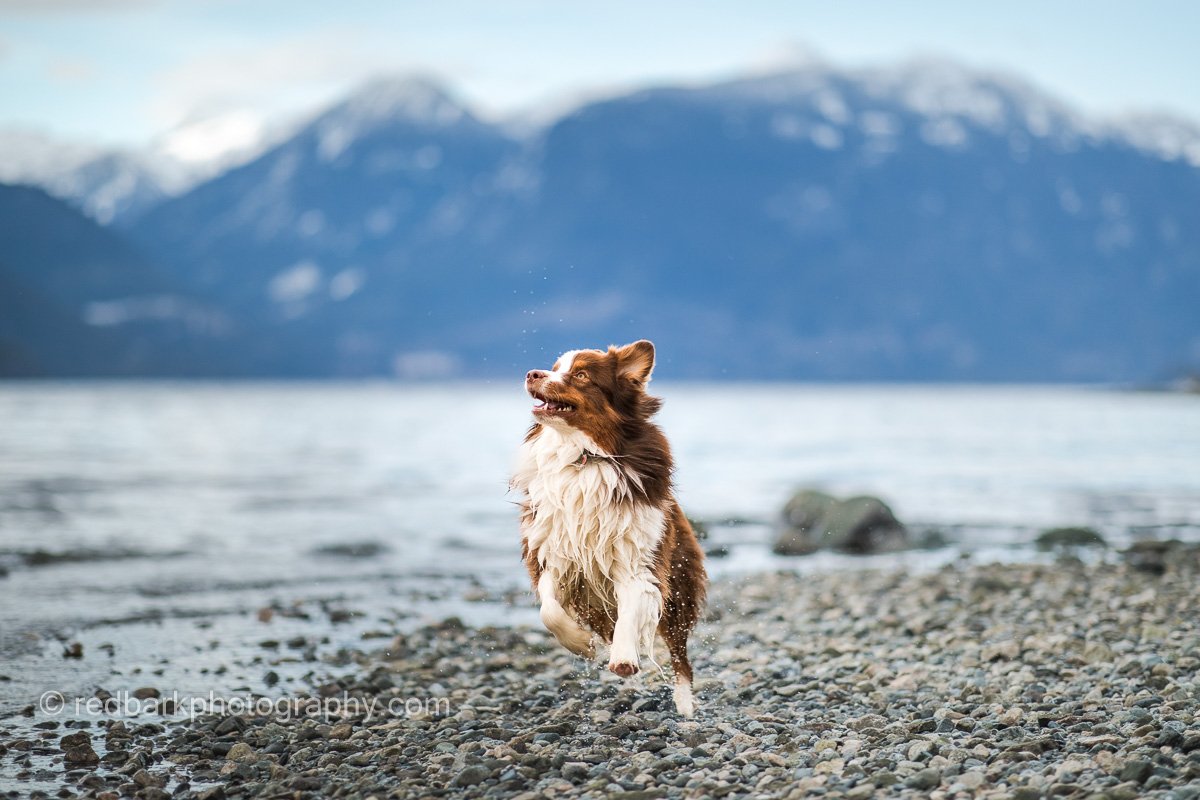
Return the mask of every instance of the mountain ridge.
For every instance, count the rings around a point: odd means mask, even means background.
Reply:
[[[218,152],[203,159],[194,152],[198,140],[228,135],[223,117],[191,120],[163,134],[145,148],[103,147],[55,138],[25,127],[0,128],[0,149],[7,153],[0,161],[0,182],[39,186],[59,198],[69,201],[102,224],[125,224],[158,204],[249,162],[308,124],[355,99],[379,101],[390,90],[401,92],[394,100],[418,103],[423,90],[428,102],[450,101],[446,109],[475,118],[469,107],[451,98],[445,84],[429,73],[382,73],[366,79],[340,98],[295,114],[290,121],[270,123],[238,145],[200,147]],[[927,56],[902,60],[892,65],[843,68],[815,58],[775,66],[772,70],[686,86],[714,87],[838,76],[875,84],[880,92],[920,85],[926,98],[946,95],[946,90],[973,82],[987,82],[1038,101],[1042,112],[1070,122],[1080,134],[1114,137],[1166,160],[1182,159],[1200,167],[1200,121],[1172,111],[1135,109],[1111,115],[1087,115],[1010,71],[971,67],[949,57]],[[680,84],[660,84],[632,90],[575,92],[577,99],[555,101],[551,108],[526,109],[485,124],[504,130],[510,138],[532,140],[581,107],[660,88],[680,88]],[[186,149],[174,140],[187,138]]]
[[[1200,361],[1200,329],[1191,310],[1200,300],[1200,171],[1191,163],[1191,127],[1161,120],[1131,132],[1087,119],[1028,82],[925,62],[890,72],[813,66],[702,85],[652,87],[583,104],[530,133],[479,118],[440,85],[421,78],[377,81],[332,104],[261,155],[149,210],[122,231],[188,292],[216,302],[247,342],[244,370],[268,376],[488,376],[525,369],[559,350],[646,336],[660,342],[666,370],[675,377],[848,380],[1141,381],[1160,378]]]

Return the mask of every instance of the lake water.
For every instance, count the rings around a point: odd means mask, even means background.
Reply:
[[[29,704],[46,688],[88,694],[97,686],[130,688],[153,681],[186,691],[241,684],[259,691],[285,691],[292,672],[273,690],[259,682],[263,671],[288,660],[259,642],[305,636],[328,649],[454,613],[478,623],[536,619],[525,595],[513,499],[505,490],[508,467],[530,417],[519,379],[511,385],[400,386],[389,384],[0,384],[0,566],[0,704],[0,713]],[[943,551],[887,558],[917,565],[971,551],[978,558],[1024,558],[1039,528],[1065,524],[1092,525],[1117,544],[1138,536],[1200,538],[1200,397],[1069,388],[1011,388],[663,384],[654,388],[668,401],[660,419],[676,449],[678,493],[691,516],[714,522],[708,548],[724,547],[729,555],[709,561],[714,574],[773,568],[830,569],[871,562],[830,555],[787,560],[769,555],[770,524],[791,489],[801,485],[881,495],[906,523],[945,531],[954,543]],[[84,659],[62,659],[63,643],[82,642]],[[265,606],[278,612],[266,623],[254,613]]]

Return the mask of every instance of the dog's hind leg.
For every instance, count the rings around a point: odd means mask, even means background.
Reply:
[[[699,619],[706,593],[706,577],[703,567],[703,554],[687,519],[677,505],[674,509],[673,524],[680,537],[670,558],[669,591],[659,632],[668,645],[674,677],[674,701],[678,712],[685,717],[691,717],[696,709],[692,689],[693,674],[687,651],[688,640]]]
[[[555,592],[555,584],[549,573],[543,572],[538,580],[537,591],[540,602],[540,617],[543,624],[565,648],[574,653],[588,659],[594,658],[595,650],[592,640],[592,634],[580,625],[562,606]]]
[[[670,630],[663,632],[669,650],[674,678],[673,698],[677,711],[684,717],[692,717],[695,712],[695,702],[692,689],[693,672],[687,654],[687,631]]]

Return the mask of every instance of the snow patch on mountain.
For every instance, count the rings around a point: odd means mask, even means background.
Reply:
[[[295,303],[305,300],[319,288],[323,272],[316,263],[310,260],[304,260],[278,273],[269,283],[267,288],[268,294],[274,303],[283,304]]]
[[[366,125],[387,122],[404,121],[436,128],[450,127],[470,116],[463,105],[452,99],[440,85],[432,80],[420,77],[383,77],[369,81],[347,99],[333,108],[329,114],[347,123],[355,122]]]
[[[366,282],[366,272],[359,268],[348,268],[337,273],[330,279],[328,289],[331,299],[335,301],[345,300],[359,291]]]
[[[147,150],[147,156],[161,165],[160,173],[167,178],[166,190],[172,195],[178,194],[201,182],[248,162],[291,137],[299,127],[307,121],[308,114],[272,120],[251,109],[235,109],[222,113],[188,120],[155,139]]]
[[[1113,125],[1114,132],[1139,149],[1156,154],[1165,160],[1171,161],[1180,160],[1200,168],[1200,126],[1190,121],[1164,114],[1144,115],[1133,115],[1117,120]]]
[[[437,82],[421,77],[388,77],[371,80],[343,101],[332,106],[315,120],[318,154],[322,161],[332,162],[344,153],[353,143],[379,129],[403,124],[431,131],[442,131],[458,126],[480,124],[463,105],[456,101]],[[421,169],[433,169],[440,161],[440,152],[425,149],[414,156],[412,166]]]
[[[84,306],[81,316],[84,323],[93,327],[106,328],[151,321],[176,321],[184,323],[190,331],[210,335],[222,335],[229,331],[231,324],[227,316],[219,311],[204,307],[185,297],[164,294],[156,295],[134,296],[111,300],[89,302]]]
[[[32,183],[77,167],[101,155],[104,151],[98,146],[60,140],[43,132],[23,127],[0,129],[0,179],[4,183]]]

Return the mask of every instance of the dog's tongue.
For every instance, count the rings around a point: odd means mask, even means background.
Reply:
[[[542,408],[547,405],[547,401],[540,400],[534,403],[534,408]]]

